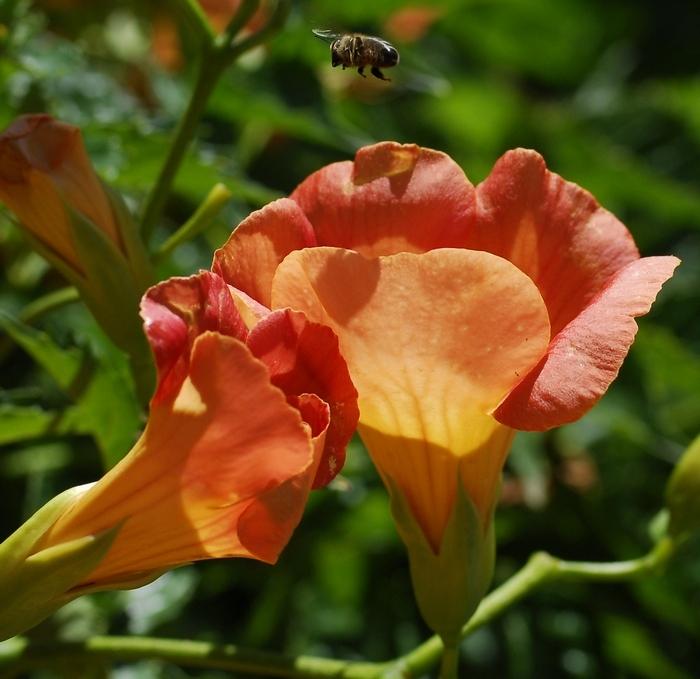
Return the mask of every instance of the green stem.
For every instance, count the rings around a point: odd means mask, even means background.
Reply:
[[[238,9],[221,35],[217,38],[217,42],[220,47],[224,48],[231,45],[233,40],[253,16],[259,7],[260,0],[243,0]]]
[[[348,679],[372,679],[380,676],[385,665],[304,656],[290,657],[248,649],[242,649],[232,645],[216,645],[211,643],[194,641],[143,637],[105,637],[95,636],[83,642],[31,642],[22,638],[17,638],[0,645],[0,670],[21,665],[23,669],[90,660],[113,661],[132,661],[144,659],[158,659],[185,667],[207,668],[238,672],[267,677],[288,677],[298,679],[329,677],[340,677]]]
[[[231,645],[219,646],[205,642],[135,637],[94,637],[83,642],[59,642],[43,643],[17,638],[0,645],[0,669],[14,670],[52,665],[59,661],[79,661],[90,659],[104,661],[158,659],[189,667],[213,668],[270,677],[356,679],[403,678],[420,676],[432,670],[443,656],[441,675],[444,679],[456,677],[457,647],[456,641],[447,652],[439,637],[435,635],[408,654],[388,663],[364,663],[307,656],[292,657],[241,648]],[[543,552],[534,554],[523,568],[485,598],[470,621],[461,629],[463,638],[495,618],[508,608],[545,583],[559,581],[582,581],[617,582],[644,576],[659,571],[672,556],[679,543],[664,537],[646,556],[627,561],[604,563],[563,561]]]
[[[258,6],[258,1],[246,0],[241,6],[224,33],[216,39],[211,34],[200,55],[195,84],[185,112],[178,124],[165,160],[155,184],[146,200],[141,219],[141,228],[144,242],[148,243],[161,216],[178,170],[195,134],[198,123],[207,106],[208,100],[222,74],[228,66],[244,53],[266,40],[284,24],[291,7],[290,0],[278,0],[265,26],[257,32],[233,43],[235,33],[239,31]],[[192,4],[186,0],[180,0],[184,8]]]
[[[442,654],[439,677],[441,679],[458,679],[459,645],[459,639],[454,642],[448,644],[444,644]]]
[[[206,41],[210,42],[216,37],[213,28],[201,6],[196,0],[176,0],[178,6],[188,26],[194,30]]]
[[[68,286],[48,293],[32,301],[23,308],[19,315],[20,320],[26,323],[30,323],[48,312],[53,311],[63,306],[80,301],[80,295],[78,291],[75,287]]]
[[[281,28],[285,23],[291,9],[291,4],[290,0],[278,0],[275,5],[266,24],[258,31],[234,43],[229,45],[229,58],[233,61],[245,52],[255,47],[265,41]]]
[[[45,314],[66,305],[80,301],[80,295],[76,288],[68,286],[46,294],[34,300],[25,306],[18,315],[19,320],[25,323],[31,323]],[[6,337],[0,337],[0,360],[2,360],[12,348],[13,342]]]
[[[611,582],[622,581],[644,576],[661,569],[673,554],[679,544],[665,537],[647,554],[640,558],[626,561],[605,563],[563,561],[543,552],[533,554],[523,568],[484,598],[473,616],[462,629],[462,638],[466,637],[501,614],[508,608],[545,583],[557,581],[596,581]],[[435,635],[396,662],[409,671],[411,676],[419,676],[436,665],[443,651],[443,642]]]
[[[165,160],[155,184],[147,199],[141,220],[141,226],[144,242],[148,243],[163,210],[178,169],[193,138],[199,121],[207,105],[208,100],[216,85],[225,65],[221,58],[216,56],[215,52],[206,50],[199,62],[195,85],[185,112],[177,126]]]
[[[182,243],[190,240],[207,228],[221,211],[232,195],[227,187],[219,183],[214,186],[205,199],[190,218],[159,247],[154,257],[155,261],[159,262],[163,259]]]

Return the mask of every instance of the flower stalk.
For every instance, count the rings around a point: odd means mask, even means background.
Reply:
[[[186,109],[176,128],[158,177],[144,205],[141,220],[141,228],[144,241],[148,243],[159,220],[181,163],[194,137],[199,121],[205,110],[210,97],[224,71],[245,52],[260,44],[281,28],[289,12],[290,4],[287,0],[279,0],[265,25],[258,31],[245,38],[235,41],[236,36],[255,11],[259,3],[247,1],[243,3],[223,34],[216,38],[212,31],[202,32],[204,41],[197,67],[194,86]],[[205,20],[190,6],[196,4],[182,0],[179,4],[187,7],[190,18],[198,23]]]
[[[91,660],[114,661],[158,659],[186,667],[213,668],[267,677],[357,679],[404,678],[418,677],[432,670],[443,658],[444,644],[436,634],[406,655],[386,663],[365,663],[308,656],[292,657],[234,646],[184,640],[141,637],[110,637],[96,636],[81,642],[36,642],[23,638],[15,638],[0,645],[0,670],[17,670],[51,665],[60,660],[68,662]],[[649,576],[661,570],[674,555],[680,543],[670,538],[663,538],[644,556],[631,560],[612,562],[581,562],[561,560],[544,552],[534,553],[522,569],[484,598],[475,614],[462,629],[462,639],[495,619],[509,608],[534,591],[549,583],[561,581],[584,582],[621,582]],[[455,661],[450,657],[443,664],[443,673],[447,664]]]

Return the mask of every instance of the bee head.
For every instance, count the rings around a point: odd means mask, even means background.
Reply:
[[[399,53],[392,45],[384,45],[381,50],[378,57],[378,67],[389,67],[396,66],[399,62]]]

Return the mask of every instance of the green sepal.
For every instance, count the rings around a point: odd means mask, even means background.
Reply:
[[[64,202],[72,239],[81,269],[77,270],[55,251],[27,231],[26,236],[33,248],[46,259],[69,281],[77,288],[83,301],[112,342],[128,355],[141,403],[147,403],[156,381],[151,351],[143,331],[139,310],[140,298],[154,279],[148,256],[125,206],[114,192],[105,187],[123,242],[125,254],[98,226]]]
[[[53,499],[39,510],[0,546],[0,637],[1,641],[33,627],[69,601],[83,593],[80,589],[76,589],[80,583],[100,562],[111,546],[120,528],[121,524],[95,535],[88,535],[35,552],[36,545],[57,519],[84,489],[72,488]]]
[[[689,446],[679,460],[668,482],[666,489],[666,503],[670,516],[668,532],[674,538],[700,531],[700,435]]]
[[[491,581],[495,557],[495,544],[492,516],[484,529],[482,519],[473,503],[458,481],[453,509],[445,529],[439,551],[435,553],[414,516],[405,496],[392,479],[385,479],[391,498],[391,508],[398,531],[408,551],[411,577],[417,604],[426,623],[442,638],[446,645],[454,645],[459,641],[461,629],[475,611],[487,591]]]
[[[80,285],[74,282],[86,304],[104,331],[117,346],[128,354],[141,401],[145,403],[151,395],[155,382],[155,375],[151,351],[143,330],[139,310],[140,299],[145,290],[145,281],[135,279],[129,263],[123,254],[109,238],[90,221],[72,209],[68,209],[75,244],[79,259],[84,268],[85,281]]]
[[[137,288],[142,292],[155,283],[155,276],[149,256],[140,234],[138,226],[133,219],[120,194],[107,184],[102,181],[102,186],[110,204],[125,252],[127,261],[132,272],[132,276]]]

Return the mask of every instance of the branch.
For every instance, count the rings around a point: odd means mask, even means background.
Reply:
[[[226,68],[244,53],[266,40],[283,26],[290,9],[290,0],[278,0],[266,24],[258,31],[240,40],[234,42],[235,34],[239,32],[260,3],[253,0],[245,0],[232,20],[223,35],[216,38],[209,34],[199,56],[195,85],[185,112],[178,124],[166,157],[158,177],[147,198],[142,212],[141,227],[144,242],[148,243],[163,211],[178,170],[195,134],[200,119],[206,108],[209,98]],[[194,4],[190,0],[179,0],[184,8]]]
[[[292,657],[234,646],[184,640],[141,637],[95,637],[81,642],[37,642],[18,637],[0,645],[0,670],[10,669],[15,671],[63,662],[82,662],[86,660],[119,661],[158,659],[186,667],[209,668],[241,672],[259,676],[299,679],[379,679],[419,677],[438,665],[443,652],[443,642],[435,635],[408,654],[388,663],[369,663],[305,656]],[[647,555],[634,560],[605,563],[563,561],[543,552],[535,553],[523,568],[485,598],[472,618],[461,630],[464,637],[491,621],[521,599],[546,583],[561,581],[587,581],[610,582],[624,581],[645,576],[661,570],[680,544],[664,537]]]
[[[565,561],[543,552],[534,553],[523,568],[483,599],[475,614],[462,629],[463,638],[489,622],[526,596],[546,583],[561,581],[585,581],[616,582],[642,577],[661,570],[679,545],[669,538],[664,538],[645,556],[631,560],[605,563]],[[437,635],[432,637],[408,654],[399,659],[396,664],[408,672],[408,676],[419,676],[437,664],[443,652],[443,643]]]

